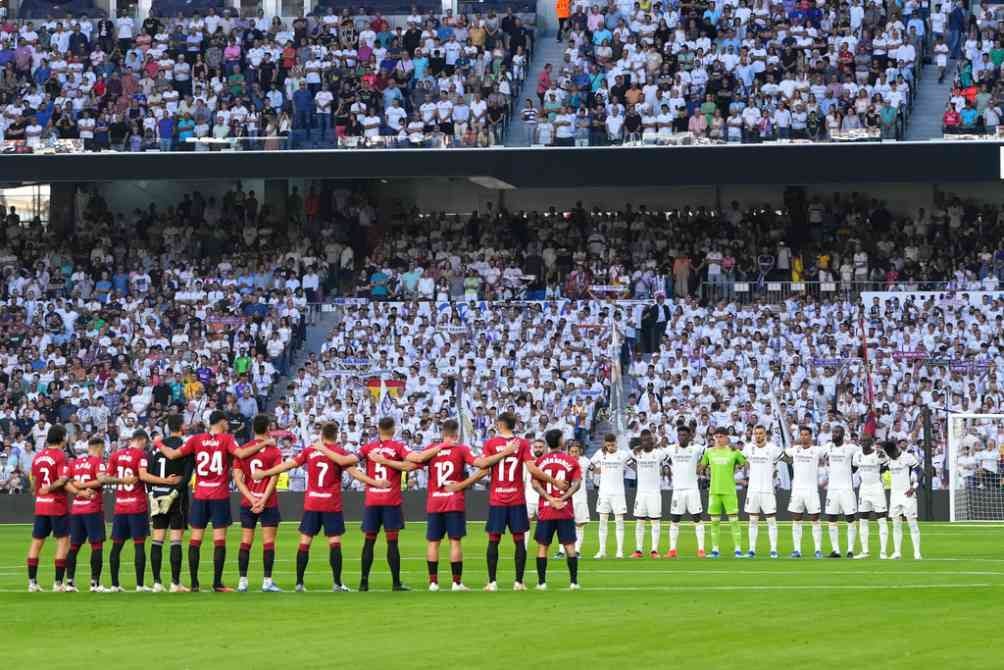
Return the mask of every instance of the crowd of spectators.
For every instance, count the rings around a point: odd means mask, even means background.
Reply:
[[[82,140],[85,149],[127,151],[207,149],[218,143],[253,149],[386,143],[413,146],[485,146],[500,143],[532,54],[533,34],[512,11],[454,16],[451,9],[438,16],[413,9],[403,25],[393,26],[382,14],[350,13],[349,9],[322,8],[291,21],[262,15],[246,19],[214,10],[171,19],[147,18],[139,25],[130,15],[114,19],[74,18],[16,22],[8,19],[0,27],[0,137],[40,147],[50,139]]]
[[[629,297],[637,299],[699,297],[709,301],[735,297],[735,284],[749,283],[748,297],[757,297],[768,282],[835,283],[844,295],[853,290],[891,288],[998,288],[1004,278],[1004,209],[945,194],[934,207],[892,211],[885,202],[855,194],[825,200],[817,196],[795,208],[730,203],[721,210],[686,206],[669,211],[628,205],[616,212],[579,204],[566,211],[525,212],[492,209],[463,216],[434,212],[405,211],[391,218],[388,233],[364,260],[355,284],[356,297],[433,301]]]
[[[3,214],[0,236],[0,449],[7,457],[3,482],[19,481],[34,450],[43,445],[48,426],[59,422],[67,428],[71,445],[84,444],[91,435],[106,439],[110,449],[139,427],[158,431],[166,414],[180,412],[193,428],[216,408],[228,412],[235,434],[247,435],[251,417],[266,408],[276,380],[286,373],[295,351],[303,344],[306,327],[330,277],[328,258],[316,256],[293,220],[280,222],[268,206],[259,206],[255,194],[236,187],[219,198],[190,194],[174,205],[120,212],[98,192],[80,191],[73,229],[57,231],[20,218],[13,208]]]
[[[944,2],[932,23],[939,28],[948,27],[947,41],[939,38],[934,50],[940,68],[947,69],[951,61],[954,74],[950,96],[943,117],[943,129],[946,134],[996,134],[1004,108],[1004,87],[1001,83],[1001,67],[1004,62],[1004,36],[999,25],[1004,16],[1000,6],[983,2],[971,12],[962,3]]]
[[[903,3],[850,2],[834,3],[747,1],[692,4],[575,0],[558,36],[566,44],[562,61],[542,71],[537,82],[537,102],[527,99],[524,113],[536,144],[599,145],[629,141],[666,142],[677,132],[721,142],[749,142],[796,139],[817,141],[863,137],[898,138],[913,100],[928,27],[926,7],[914,0]]]
[[[728,269],[717,244],[734,237],[748,254],[790,248],[789,267],[769,271],[794,273],[803,243],[820,271],[849,266],[879,289],[889,271],[981,277],[980,289],[1002,272],[1004,211],[946,196],[933,208],[891,215],[882,203],[855,195],[834,201],[810,200],[802,213],[811,226],[797,224],[791,211],[732,205],[723,212],[687,208],[668,213],[628,207],[615,214],[576,208],[533,216],[494,211],[465,219],[402,211],[380,235],[370,231],[376,214],[364,199],[334,190],[323,218],[351,220],[310,230],[314,186],[302,203],[294,191],[283,218],[238,186],[217,199],[193,193],[169,208],[118,212],[96,192],[80,192],[73,234],[57,237],[9,212],[4,221],[0,255],[3,265],[0,371],[0,439],[7,462],[2,481],[9,488],[23,483],[19,473],[52,422],[68,426],[73,444],[97,433],[113,443],[139,425],[156,431],[165,413],[180,410],[194,427],[214,408],[229,411],[236,434],[246,433],[247,418],[266,408],[275,416],[275,433],[287,454],[313,439],[322,421],[338,421],[341,443],[353,449],[373,436],[380,416],[395,416],[403,441],[415,448],[434,438],[441,418],[461,417],[466,439],[477,444],[492,434],[496,414],[511,410],[519,419],[518,433],[536,437],[554,427],[587,448],[622,415],[628,440],[649,429],[660,443],[675,441],[675,426],[687,422],[700,440],[723,424],[737,443],[749,440],[754,424],[769,423],[775,439],[799,425],[810,425],[821,442],[840,424],[859,440],[872,406],[877,436],[919,449],[922,409],[929,408],[940,436],[947,411],[1004,412],[1004,298],[971,301],[958,291],[863,304],[856,298],[821,299],[797,295],[748,303],[695,291],[691,275],[659,274],[667,258],[703,254],[687,273]],[[494,267],[504,277],[508,260],[523,274],[528,253],[503,243],[518,238],[520,220],[534,232],[525,244],[555,244],[536,251],[542,266],[558,270],[557,259],[588,278],[559,285],[551,294],[515,296],[489,290]],[[291,352],[302,343],[311,302],[335,294],[333,327],[325,343],[290,368]],[[416,288],[427,278],[423,265],[452,275],[468,266],[483,282],[474,294],[453,296],[454,278],[441,296]],[[370,292],[374,274],[384,274],[385,296],[349,297],[357,258]],[[979,468],[990,468],[999,439],[989,437],[969,446]],[[614,396],[616,369],[624,372],[623,405]],[[944,461],[943,439],[937,438],[935,461],[941,473]],[[383,270],[376,259],[393,260],[407,270]],[[344,238],[373,240],[359,252]],[[295,489],[303,484],[295,471],[283,486]],[[423,475],[414,475],[407,485],[421,488]]]

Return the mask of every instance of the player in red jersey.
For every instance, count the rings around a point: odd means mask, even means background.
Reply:
[[[400,555],[398,543],[399,532],[405,525],[402,511],[401,474],[419,468],[418,461],[422,458],[428,458],[432,449],[414,454],[402,443],[393,439],[396,428],[395,419],[386,416],[378,421],[378,440],[364,445],[359,452],[360,459],[366,459],[366,473],[373,479],[389,481],[389,488],[376,488],[368,485],[365,492],[362,530],[365,534],[361,563],[360,591],[367,591],[369,587],[369,574],[373,563],[375,542],[381,528],[385,531],[387,543],[387,559],[392,577],[392,589],[397,592],[410,590],[400,581]]]
[[[196,488],[191,508],[190,521],[191,529],[188,556],[192,592],[200,589],[198,577],[202,539],[206,528],[211,520],[213,527],[214,555],[214,573],[213,590],[219,592],[229,592],[234,590],[223,584],[222,577],[226,553],[226,532],[232,521],[229,498],[229,485],[231,478],[231,459],[235,457],[240,459],[247,458],[270,444],[275,444],[271,439],[256,441],[243,448],[238,446],[232,435],[228,433],[229,424],[227,416],[223,411],[213,410],[209,418],[209,431],[191,436],[181,448],[171,448],[161,442],[157,446],[163,454],[172,460],[194,454],[195,460]]]
[[[147,452],[149,437],[145,430],[135,430],[127,446],[112,453],[107,467],[110,474],[104,481],[108,483],[115,483],[115,504],[111,534],[113,544],[109,557],[111,583],[108,592],[122,592],[119,580],[120,557],[124,541],[132,539],[135,551],[134,564],[136,579],[136,591],[147,592],[153,590],[144,584],[146,562],[145,543],[149,534],[148,509],[146,484],[175,485],[181,480],[176,476],[163,478],[149,474]]]
[[[300,540],[297,556],[297,572],[296,591],[305,592],[304,577],[309,558],[309,550],[313,539],[323,528],[329,544],[329,562],[333,579],[333,592],[345,592],[351,590],[342,583],[342,563],[341,540],[345,527],[342,509],[342,470],[371,487],[382,488],[389,486],[387,480],[378,480],[367,476],[354,466],[358,461],[358,457],[346,452],[337,444],[338,426],[334,423],[327,423],[322,428],[321,441],[304,449],[294,458],[268,469],[253,471],[252,478],[259,482],[291,469],[307,465],[306,489],[303,514],[299,528]]]
[[[553,429],[544,433],[548,452],[537,460],[536,465],[552,479],[570,483],[564,491],[534,479],[533,484],[540,496],[535,540],[538,544],[537,560],[538,590],[546,590],[546,576],[549,547],[556,533],[565,550],[570,579],[570,590],[578,590],[578,558],[575,550],[576,534],[574,507],[570,499],[581,485],[582,471],[577,459],[563,451],[563,436],[561,430]]]
[[[488,470],[480,470],[470,477],[466,477],[466,466],[473,466],[475,459],[468,445],[457,443],[459,426],[457,421],[450,419],[441,424],[442,441],[418,454],[410,454],[409,459],[429,467],[427,502],[427,561],[430,591],[438,591],[438,565],[440,544],[444,536],[448,536],[450,544],[450,559],[453,591],[469,591],[462,581],[463,563],[461,540],[466,534],[465,503],[464,490],[488,474]]]
[[[35,498],[34,520],[32,538],[27,557],[27,566],[29,581],[28,592],[44,591],[37,581],[38,557],[50,532],[56,540],[54,592],[64,591],[63,582],[69,545],[67,516],[68,512],[67,492],[63,489],[69,478],[69,470],[64,450],[66,431],[61,425],[49,428],[46,439],[46,448],[36,454],[32,461],[31,472]]]
[[[90,592],[103,592],[104,588],[100,584],[103,561],[103,543],[105,539],[105,527],[102,496],[102,488],[106,481],[106,466],[102,459],[105,443],[101,438],[91,438],[87,444],[87,452],[70,462],[70,480],[66,488],[75,494],[71,505],[70,528],[70,544],[66,565],[66,591],[76,591],[75,578],[76,563],[79,550],[85,541],[90,542]]]
[[[271,443],[247,459],[235,459],[233,467],[234,483],[242,495],[240,510],[242,533],[238,559],[239,575],[238,592],[246,592],[248,587],[247,575],[251,548],[254,538],[256,525],[260,523],[262,528],[264,577],[261,591],[266,592],[281,592],[280,588],[273,583],[272,574],[275,556],[275,541],[280,518],[278,500],[275,491],[277,476],[255,481],[253,477],[254,471],[271,469],[282,461],[282,456],[277,446]],[[252,427],[255,437],[245,447],[259,440],[267,440],[271,416],[260,414],[253,418]]]
[[[554,481],[536,466],[528,441],[512,434],[517,422],[514,414],[507,412],[499,415],[496,424],[497,435],[484,443],[482,457],[475,460],[474,465],[479,468],[492,468],[489,493],[489,518],[485,528],[489,538],[487,553],[488,583],[483,590],[493,592],[497,590],[496,579],[500,539],[508,527],[515,545],[515,575],[514,590],[521,591],[526,589],[523,583],[527,554],[524,538],[530,527],[525,495],[524,468],[533,479],[544,481],[560,489],[567,487],[567,483]]]

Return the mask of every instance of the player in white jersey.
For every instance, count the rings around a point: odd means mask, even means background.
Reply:
[[[650,558],[661,558],[658,550],[662,513],[661,475],[662,467],[668,455],[668,448],[656,448],[654,439],[649,429],[641,430],[639,448],[633,452],[637,477],[637,487],[633,515],[635,519],[635,536],[636,548],[631,558],[642,558],[643,554],[645,521],[649,523],[651,543]]]
[[[588,507],[588,497],[585,485],[576,490],[572,497],[576,528],[576,540],[575,547],[577,554],[581,554],[581,550],[584,539],[586,525],[590,519]],[[578,442],[573,442],[569,447],[569,454],[576,459],[583,473],[587,472],[590,466],[590,461],[582,455],[584,451]],[[564,547],[559,545],[558,556],[564,556]]]
[[[853,549],[855,545],[857,532],[856,518],[857,508],[853,487],[854,458],[861,452],[858,446],[845,441],[845,432],[843,426],[835,426],[832,433],[832,441],[824,446],[829,464],[825,511],[827,518],[831,549],[830,558],[841,558],[839,539],[839,517],[843,516],[847,522],[847,558],[853,558]]]
[[[801,558],[802,522],[804,516],[808,516],[812,523],[812,533],[816,559],[822,558],[822,529],[819,518],[820,514],[819,488],[819,462],[825,454],[823,447],[813,445],[811,429],[806,426],[800,426],[798,444],[785,450],[786,459],[793,464],[792,491],[788,509],[792,516],[792,535],[793,547],[792,558]]]
[[[869,520],[875,520],[878,524],[880,551],[879,556],[881,560],[887,558],[888,533],[886,496],[882,480],[882,473],[887,467],[888,460],[883,450],[875,449],[870,439],[863,441],[862,450],[855,455],[854,464],[860,477],[860,484],[858,505],[859,533],[861,551],[854,558],[863,559],[869,557]]]
[[[526,502],[528,514],[528,518],[532,521],[537,520],[537,515],[539,500],[539,495],[532,485],[533,478],[528,471],[524,470],[524,485]],[[535,460],[538,459],[544,455],[546,448],[544,440],[540,439],[534,439],[531,444],[531,452]],[[524,544],[528,546],[529,533],[524,535]]]
[[[770,549],[770,558],[777,559],[778,534],[776,516],[776,501],[774,479],[777,463],[784,455],[783,449],[767,440],[767,433],[764,425],[756,425],[753,431],[753,443],[744,448],[744,454],[749,464],[749,480],[745,505],[745,510],[749,517],[748,537],[749,541],[748,558],[755,558],[759,527],[759,519],[762,514],[767,521]]]
[[[624,487],[624,474],[626,466],[633,459],[630,451],[618,449],[616,435],[606,434],[602,449],[593,456],[590,462],[590,471],[599,472],[599,486],[596,510],[599,516],[599,550],[594,558],[601,559],[606,557],[606,549],[609,515],[613,514],[615,518],[616,558],[623,558],[624,528],[624,516],[626,512],[626,501]]]
[[[890,513],[892,521],[894,551],[890,559],[900,559],[903,539],[902,523],[904,520],[908,523],[916,561],[921,559],[919,526],[917,520],[917,502],[915,493],[916,481],[916,474],[914,470],[919,464],[918,458],[902,449],[893,442],[883,442],[883,449],[889,458],[888,466],[891,473]]]
[[[705,532],[703,511],[698,482],[697,467],[701,460],[704,450],[703,445],[691,444],[692,434],[691,428],[686,425],[679,425],[677,429],[678,443],[669,447],[667,453],[671,461],[672,483],[673,487],[670,514],[669,547],[666,558],[676,558],[681,517],[685,514],[690,514],[695,526],[699,558],[705,558],[704,542]]]

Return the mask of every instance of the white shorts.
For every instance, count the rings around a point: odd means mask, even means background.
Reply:
[[[748,493],[745,503],[745,513],[753,515],[771,515],[776,514],[776,495],[772,493]]]
[[[837,515],[848,516],[856,514],[857,508],[855,497],[852,490],[828,490],[826,498],[825,511],[827,515]]]
[[[795,514],[802,514],[815,515],[820,513],[820,503],[818,491],[814,490],[792,490],[788,511]]]
[[[638,492],[635,499],[633,513],[634,518],[662,519],[662,496],[660,492]]]
[[[573,498],[573,506],[575,517],[575,522],[577,525],[586,523],[590,521],[590,517],[587,500],[584,499],[580,500]]]
[[[889,513],[890,517],[904,517],[909,520],[917,518],[917,502],[916,495],[909,497],[902,494],[892,494],[890,502],[890,509]]]
[[[531,496],[530,492],[525,495],[528,514],[530,518],[536,518],[539,505],[539,495],[534,492]]]
[[[627,508],[625,495],[622,493],[618,494],[601,496],[598,499],[596,509],[597,513],[604,514],[612,513],[616,515],[621,515],[626,514]]]
[[[671,506],[671,514],[681,516],[685,514],[698,515],[703,512],[702,502],[699,490],[695,489],[690,489],[686,490],[674,490],[672,495]]]
[[[858,508],[861,513],[867,513],[871,512],[882,513],[889,511],[885,492],[882,488],[871,490],[861,488],[859,491],[859,501]]]

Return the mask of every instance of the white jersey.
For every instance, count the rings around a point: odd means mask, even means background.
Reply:
[[[674,445],[667,448],[667,454],[672,462],[672,481],[674,491],[685,490],[698,490],[697,467],[703,455],[704,450],[703,446],[692,443],[686,446]]]
[[[777,462],[783,455],[783,449],[768,440],[763,446],[749,445],[743,450],[743,454],[749,463],[749,474],[748,493],[766,493],[773,494],[775,490],[774,483],[774,477]]]
[[[572,498],[573,504],[586,504],[588,499],[587,487],[586,486],[585,481],[582,481],[577,491],[573,494]],[[580,468],[583,473],[587,472],[589,467],[589,459],[581,455],[578,459],[578,463]]]
[[[908,452],[904,452],[896,459],[890,459],[888,465],[891,473],[892,485],[891,491],[893,495],[903,495],[913,487],[912,476],[911,477],[912,469],[918,466],[919,462],[915,456]]]
[[[799,446],[788,448],[785,452],[792,460],[794,473],[792,483],[792,490],[818,490],[819,463],[821,458],[825,453],[825,449],[820,446],[811,446],[807,448]]]
[[[831,442],[824,446],[829,464],[827,487],[829,491],[853,491],[852,467],[856,454],[860,454],[860,448],[856,445],[846,442],[842,445],[838,446]]]
[[[630,451],[620,450],[613,453],[608,453],[601,450],[592,457],[591,463],[600,473],[599,496],[624,496],[624,480],[625,466],[633,457]]]
[[[659,493],[661,489],[661,476],[662,464],[668,456],[669,448],[657,448],[648,452],[641,450],[635,452],[634,457],[637,475],[637,492],[642,493]]]
[[[867,455],[858,450],[854,455],[852,463],[857,467],[861,482],[861,490],[876,490],[881,491],[883,488],[881,473],[881,468],[889,461],[882,451],[876,449]]]

